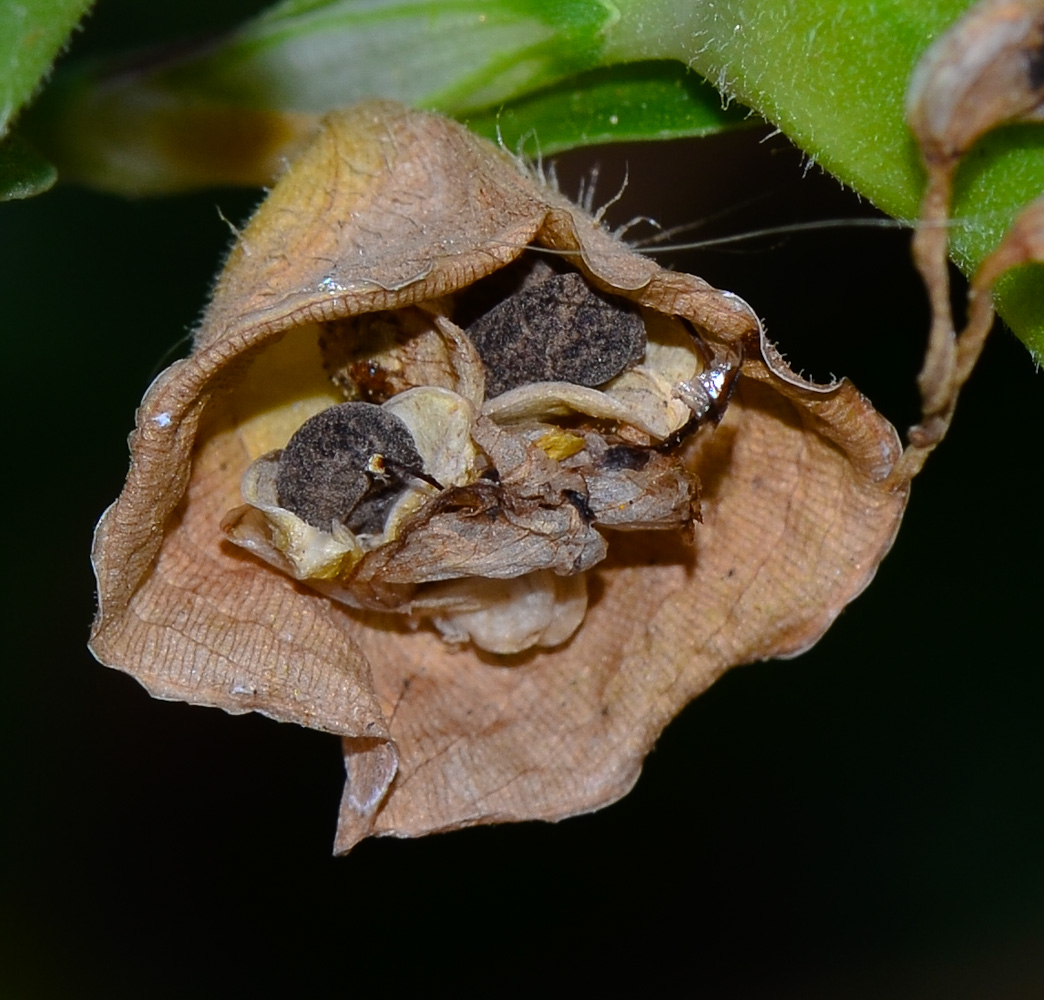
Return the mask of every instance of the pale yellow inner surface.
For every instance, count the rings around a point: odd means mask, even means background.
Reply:
[[[255,358],[230,401],[238,434],[252,461],[271,451],[285,447],[293,433],[308,419],[331,406],[344,401],[324,372],[318,341],[319,328],[313,324],[291,330],[278,342],[265,348]]]

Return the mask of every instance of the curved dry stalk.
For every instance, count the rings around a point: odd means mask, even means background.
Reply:
[[[932,45],[913,74],[907,96],[907,118],[918,142],[928,177],[919,226],[913,240],[914,259],[928,290],[932,316],[924,363],[918,381],[922,399],[922,421],[909,431],[909,446],[893,475],[896,483],[913,478],[949,429],[960,390],[974,366],[995,316],[989,294],[1004,259],[1019,263],[1019,254],[1000,249],[981,264],[970,290],[968,323],[958,338],[954,329],[947,262],[949,212],[955,174],[962,158],[980,137],[1008,121],[1044,121],[1044,0],[982,0]]]

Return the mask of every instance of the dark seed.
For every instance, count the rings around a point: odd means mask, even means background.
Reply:
[[[590,524],[595,520],[595,515],[590,505],[589,498],[583,493],[573,490],[564,490],[563,495],[568,502],[577,509],[585,523]]]
[[[1027,62],[1027,80],[1030,90],[1037,90],[1044,87],[1044,48],[1038,45],[1027,51],[1025,58]]]
[[[328,408],[310,419],[295,433],[280,457],[276,485],[278,503],[314,527],[329,531],[333,522],[344,523],[355,532],[381,531],[386,513],[410,475],[423,475],[423,463],[408,428],[397,416],[371,403],[351,402]]]
[[[640,449],[623,445],[609,447],[602,462],[604,468],[609,470],[624,469],[639,471],[647,465],[650,457],[648,450]]]
[[[552,275],[536,283],[525,285],[473,322],[466,330],[486,367],[486,393],[490,398],[515,387],[541,381],[564,381],[590,387],[601,385],[644,356],[646,331],[640,315],[628,304],[596,292],[578,272]]]

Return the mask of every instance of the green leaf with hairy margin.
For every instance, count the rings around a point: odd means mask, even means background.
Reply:
[[[58,133],[66,143],[60,153],[80,177],[97,185],[144,192],[200,183],[207,175],[197,162],[187,174],[176,156],[185,135],[198,134],[201,110],[214,109],[211,130],[218,137],[236,114],[254,114],[267,134],[279,133],[279,119],[379,95],[454,114],[490,135],[499,117],[505,140],[532,132],[547,151],[609,138],[657,138],[706,132],[705,118],[719,112],[718,97],[692,90],[680,95],[628,64],[666,59],[693,68],[731,97],[775,124],[816,161],[893,216],[914,217],[924,180],[902,110],[909,73],[930,42],[971,5],[966,0],[519,0],[287,0],[239,29],[222,42],[172,64],[140,67],[133,76],[115,81],[91,70],[57,93],[62,95],[37,122],[39,144]],[[999,239],[1019,207],[1044,190],[1044,134],[1036,127],[992,134],[971,153],[958,179],[953,256],[968,271]],[[1044,280],[1038,270],[1027,269],[1003,283],[1000,310],[1039,359],[1044,359]]]
[[[597,0],[342,0],[288,0],[224,37],[170,61],[167,53],[137,59],[133,73],[113,73],[106,65],[85,65],[64,74],[33,113],[31,137],[61,164],[63,176],[100,188],[134,194],[158,194],[214,183],[268,183],[281,142],[289,152],[317,113],[370,97],[390,98],[456,115],[487,136],[496,136],[498,119],[504,139],[512,148],[522,135],[532,135],[547,152],[603,141],[703,135],[744,122],[746,111],[723,111],[720,95],[673,59],[599,68],[604,39],[616,19],[615,7]]]
[[[16,113],[30,98],[41,81],[47,74],[70,34],[91,5],[92,0],[0,0],[0,138],[6,134]]]
[[[909,218],[917,214],[923,179],[916,148],[904,120],[904,99],[910,73],[929,44],[972,5],[971,0],[732,0],[697,3],[678,0],[616,0],[621,15],[608,38],[603,57],[608,61],[646,57],[682,59],[732,97],[757,110],[831,173],[891,215]],[[960,169],[953,216],[962,222],[953,233],[950,251],[966,273],[999,241],[1020,208],[1044,190],[1044,131],[1039,126],[1001,129],[975,147]],[[998,309],[1039,362],[1044,361],[1044,268],[1026,268],[1006,278],[998,292]]]
[[[69,35],[92,4],[93,0],[0,0],[0,137],[6,134],[16,113],[30,98],[40,82],[45,77]]]
[[[505,100],[599,64],[602,34],[614,19],[614,6],[595,0],[351,0],[289,0],[274,7],[230,36],[223,45],[159,76],[160,82],[175,92],[205,95],[208,100],[264,109],[316,111],[377,96],[459,112]]]
[[[500,106],[464,116],[463,120],[476,132],[530,156],[549,155],[569,148],[610,142],[700,136],[759,122],[737,103],[724,108],[719,94],[707,82],[674,60],[646,61],[597,69],[557,83]]]
[[[91,5],[92,0],[0,0],[0,144],[0,199],[27,197],[47,189],[54,183],[54,170],[22,142],[5,141],[15,117],[45,77],[69,35]]]
[[[42,193],[54,185],[57,178],[57,171],[51,163],[39,155],[32,146],[13,133],[0,141],[0,201],[22,199]]]

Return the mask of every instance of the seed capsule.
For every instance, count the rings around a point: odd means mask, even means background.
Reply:
[[[333,522],[343,523],[354,532],[381,532],[387,510],[410,476],[423,476],[423,463],[405,422],[378,405],[360,402],[348,402],[325,410],[308,420],[293,436],[280,456],[276,487],[279,504],[316,528],[329,531]]]
[[[595,291],[579,273],[555,274],[523,287],[469,325],[466,330],[486,368],[486,395],[491,398],[518,386],[545,381],[567,382],[588,387],[601,385],[644,356],[646,338],[641,316],[630,306]]]

